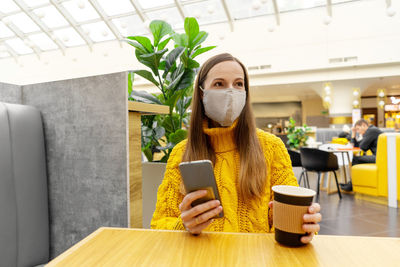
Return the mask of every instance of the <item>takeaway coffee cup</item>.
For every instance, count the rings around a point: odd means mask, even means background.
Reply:
[[[298,246],[305,245],[299,240],[308,233],[302,230],[303,220],[303,216],[308,212],[308,208],[312,203],[313,198],[316,192],[310,189],[295,186],[281,185],[271,187],[274,193],[273,214],[273,223],[275,230],[275,240],[280,243],[287,246]]]

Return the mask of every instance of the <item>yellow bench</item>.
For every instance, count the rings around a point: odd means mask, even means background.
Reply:
[[[375,196],[388,197],[388,183],[387,146],[387,138],[386,134],[381,134],[378,138],[376,164],[361,164],[353,166],[351,170],[353,189],[354,192],[359,193]],[[396,161],[397,175],[397,199],[400,200],[400,135],[396,135],[396,153],[397,157]]]

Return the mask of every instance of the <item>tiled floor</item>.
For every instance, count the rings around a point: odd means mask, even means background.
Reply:
[[[321,209],[322,218],[320,234],[335,235],[379,236],[384,237],[400,237],[400,208],[396,209],[387,207],[388,206],[373,203],[368,201],[356,199],[353,194],[342,194],[343,197],[340,201],[337,193],[328,195],[325,191],[321,191],[319,200],[322,210]],[[312,189],[316,190],[316,177],[312,175],[310,177],[310,184]]]

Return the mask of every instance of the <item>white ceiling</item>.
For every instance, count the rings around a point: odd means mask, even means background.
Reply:
[[[252,92],[252,102],[265,102],[288,101],[300,101],[306,98],[319,97],[318,91],[323,87],[323,83],[319,82],[309,82],[307,83],[283,84],[278,84],[262,86],[255,86],[251,88]],[[388,96],[400,96],[400,76],[391,76],[387,77],[382,77],[358,79],[340,80],[331,82],[334,89],[336,85],[343,87],[344,85],[351,92],[352,88],[360,88],[362,92],[361,96],[377,96],[377,89],[385,88]]]
[[[93,44],[111,40],[123,40],[125,36],[148,34],[147,26],[152,19],[162,19],[167,21],[176,29],[182,29],[184,18],[188,16],[196,17],[201,25],[220,23],[228,23],[233,31],[233,21],[255,17],[273,15],[278,26],[280,13],[325,6],[327,7],[327,15],[330,14],[332,5],[340,4],[344,2],[355,2],[356,0],[207,0],[0,0],[0,59],[13,57],[17,60],[19,56],[29,54],[36,54],[39,58],[41,53],[54,50],[61,50],[64,55],[68,47],[87,46],[91,49]],[[387,0],[388,6],[391,1]]]

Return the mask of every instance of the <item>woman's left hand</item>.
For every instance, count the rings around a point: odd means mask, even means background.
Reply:
[[[323,216],[319,213],[320,211],[320,205],[317,203],[313,203],[308,209],[308,213],[303,215],[303,221],[304,223],[302,227],[305,232],[309,234],[301,238],[301,242],[306,244],[310,242],[313,238],[316,231],[317,233],[320,229],[320,225],[318,224],[321,220]]]
[[[320,225],[318,224],[321,220],[323,216],[319,213],[320,211],[320,205],[317,203],[312,203],[312,204],[308,209],[308,213],[303,215],[303,221],[304,223],[302,227],[305,232],[309,234],[306,235],[301,238],[301,242],[306,244],[310,242],[313,238],[316,231],[317,233],[320,229]],[[272,210],[273,203],[273,201],[272,200],[270,203],[269,201],[269,206]]]

